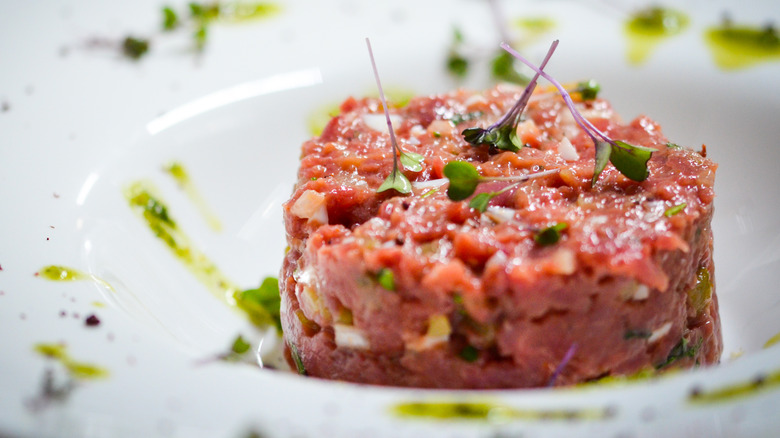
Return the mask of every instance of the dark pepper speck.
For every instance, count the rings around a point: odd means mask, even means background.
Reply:
[[[100,319],[99,321],[98,317],[93,314],[86,318],[85,323],[88,327],[92,327],[97,326],[100,324]]]

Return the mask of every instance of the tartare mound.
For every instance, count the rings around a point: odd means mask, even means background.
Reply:
[[[701,153],[669,143],[658,124],[644,116],[624,124],[604,99],[575,102],[582,115],[612,138],[656,149],[647,165],[650,175],[644,182],[631,181],[609,164],[595,185],[590,184],[594,171],[594,146],[587,134],[578,127],[559,94],[538,90],[526,108],[516,134],[526,146],[515,152],[472,146],[460,134],[465,128],[493,124],[511,107],[523,90],[505,85],[482,92],[461,91],[412,99],[407,106],[390,110],[400,149],[424,156],[421,172],[403,171],[413,185],[412,195],[376,191],[393,168],[393,154],[380,100],[348,98],[320,136],[303,143],[298,180],[291,198],[283,206],[289,248],[280,275],[282,325],[288,360],[294,369],[311,376],[370,384],[441,388],[508,388],[568,385],[606,377],[717,363],[722,349],[717,299],[714,290],[712,219],[716,164]],[[492,200],[484,213],[469,207],[468,201],[450,201],[443,166],[454,160],[470,162],[485,176],[517,176],[556,168],[558,172],[526,181]],[[561,223],[558,241],[541,242],[539,232]],[[497,191],[509,183],[481,183],[476,192]]]

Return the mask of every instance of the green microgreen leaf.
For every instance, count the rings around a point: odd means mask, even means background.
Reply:
[[[590,80],[577,83],[577,86],[574,91],[580,93],[580,95],[584,101],[593,100],[597,97],[600,90],[600,84],[594,80]]]
[[[239,307],[247,312],[252,321],[260,325],[267,323],[273,323],[279,332],[281,332],[280,309],[281,302],[278,281],[275,277],[266,277],[258,288],[245,290],[236,293],[234,297]],[[270,318],[271,322],[266,320]]]
[[[147,39],[136,38],[131,36],[127,36],[123,41],[122,46],[122,51],[124,55],[130,58],[135,60],[139,59],[148,52],[149,48],[149,40]]]
[[[611,145],[607,142],[603,141],[596,142],[596,146],[594,174],[592,178],[591,184],[593,187],[596,183],[601,173],[605,168],[609,161],[612,149]]]
[[[400,153],[400,162],[403,168],[415,172],[419,172],[423,170],[422,162],[425,160],[423,155],[408,151]]]
[[[163,16],[163,21],[162,26],[163,30],[168,31],[175,29],[180,23],[179,18],[176,12],[169,6],[165,6],[162,10]]]
[[[423,170],[421,165],[423,158],[420,154],[402,151],[397,142],[392,124],[388,107],[384,92],[380,80],[369,38],[366,38],[367,47],[381,101],[383,106],[392,148],[393,166],[393,170],[376,191],[381,192],[388,190],[393,189],[402,194],[409,194],[412,190],[412,186],[409,180],[400,170],[398,165],[399,159],[398,155],[401,155],[401,162],[404,167],[411,166],[408,168]]]
[[[647,163],[655,149],[647,147],[634,145],[618,140],[612,146],[609,158],[611,163],[625,176],[635,181],[644,181],[649,175]]]
[[[456,52],[453,51],[449,53],[447,60],[447,71],[454,76],[459,78],[463,78],[467,75],[469,67],[469,61],[463,56]]]
[[[535,242],[540,245],[545,246],[551,245],[556,243],[560,240],[561,232],[567,228],[569,224],[562,222],[560,222],[553,225],[543,229],[535,233],[533,237]]]
[[[483,192],[473,197],[469,203],[469,207],[477,210],[481,212],[485,211],[491,199],[498,195],[498,192]]]
[[[383,288],[389,291],[395,291],[395,286],[394,275],[392,270],[388,268],[383,268],[377,273],[376,279],[379,285]]]
[[[667,148],[674,149],[682,149],[682,146],[679,145],[675,143],[669,142],[667,142],[666,145]]]
[[[408,179],[398,168],[394,168],[390,175],[387,177],[377,190],[378,193],[392,189],[402,194],[407,194],[411,193],[412,189],[411,183]]]
[[[457,78],[464,78],[468,73],[470,63],[468,59],[460,53],[460,48],[464,42],[464,37],[459,28],[455,27],[453,30],[453,41],[450,47],[446,65],[449,73]]]
[[[232,344],[231,351],[236,354],[241,355],[247,352],[250,349],[251,345],[239,334]]]
[[[687,204],[686,203],[682,203],[676,205],[669,208],[664,212],[664,216],[669,217],[673,216],[681,212],[686,208]]]
[[[443,171],[444,175],[449,179],[449,186],[447,190],[447,194],[450,199],[456,201],[464,200],[473,194],[481,179],[479,173],[474,165],[463,161],[453,161],[445,165]]]
[[[504,51],[500,51],[491,61],[491,73],[493,78],[497,80],[522,85],[526,85],[530,83],[529,77],[521,73],[518,69],[514,58],[508,53]]]

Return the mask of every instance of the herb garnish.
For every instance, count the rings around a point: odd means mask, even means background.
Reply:
[[[122,47],[122,51],[124,55],[130,58],[135,60],[140,59],[143,55],[147,53],[149,49],[149,40],[130,36],[128,36],[123,40]]]
[[[400,161],[403,168],[416,172],[421,171],[422,167],[423,156],[419,154],[411,152],[405,152],[401,150],[397,142],[390,117],[389,110],[381,84],[371,46],[369,38],[366,38],[367,47],[378,89],[385,115],[393,151],[393,170],[376,191],[381,192],[392,189],[402,194],[411,194],[412,186],[409,180],[401,171],[398,164],[400,155]]]
[[[536,86],[541,70],[538,71],[530,81],[517,101],[507,113],[495,123],[486,128],[474,127],[465,129],[462,133],[465,140],[476,147],[485,144],[493,148],[517,152],[523,145],[518,139],[516,133],[516,127],[521,118],[522,113]],[[540,69],[544,68],[557,46],[558,42],[556,39],[551,45],[544,59],[540,65]]]
[[[469,60],[462,54],[460,49],[464,42],[464,38],[459,28],[455,27],[453,31],[453,42],[450,48],[447,59],[447,69],[454,77],[463,78],[467,75],[469,67]]]
[[[591,138],[596,148],[594,174],[591,184],[595,185],[599,176],[606,166],[607,162],[611,162],[623,175],[635,181],[644,181],[649,175],[647,163],[655,149],[643,146],[633,145],[623,141],[612,139],[598,129],[577,110],[569,94],[559,82],[526,59],[506,43],[502,43],[501,47],[549,81],[557,88],[577,123]]]
[[[506,181],[514,183],[494,192],[484,192],[477,195],[470,201],[469,206],[481,212],[484,212],[492,198],[515,187],[520,183],[529,179],[557,173],[560,169],[553,169],[535,173],[508,177],[484,177],[480,175],[475,166],[470,163],[463,161],[452,161],[444,166],[443,172],[449,181],[447,192],[449,199],[456,201],[464,200],[473,194],[479,184],[486,182],[497,181]]]

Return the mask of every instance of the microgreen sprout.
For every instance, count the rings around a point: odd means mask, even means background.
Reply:
[[[537,67],[504,42],[501,47],[546,79],[557,88],[577,123],[591,138],[596,148],[594,174],[590,185],[595,185],[599,176],[606,166],[607,162],[611,162],[623,175],[635,181],[644,181],[649,175],[647,163],[655,149],[643,146],[633,145],[623,141],[612,139],[598,129],[577,110],[569,94],[563,86],[556,80],[542,70],[544,66]]]
[[[563,358],[559,364],[556,368],[548,381],[547,386],[552,387],[558,377],[566,366],[571,360],[574,356],[577,350],[577,344],[573,343],[569,348],[565,354]]]
[[[449,182],[447,193],[450,200],[457,201],[464,200],[472,195],[479,184],[494,181],[503,181],[513,183],[495,192],[484,192],[477,195],[470,201],[469,206],[483,213],[487,207],[490,200],[499,195],[515,187],[520,183],[529,179],[557,173],[560,169],[553,169],[531,174],[521,175],[509,177],[484,177],[480,175],[475,166],[470,163],[462,161],[450,161],[443,169],[444,175],[448,178]]]
[[[405,152],[401,150],[397,142],[391,120],[388,107],[381,84],[371,46],[370,41],[367,37],[366,42],[369,54],[380,97],[384,110],[393,151],[393,170],[376,191],[381,192],[392,189],[402,194],[409,194],[412,190],[412,186],[408,178],[404,175],[399,166],[399,157],[402,168],[417,172],[422,170],[422,162],[424,158],[422,155],[411,152]]]
[[[537,72],[526,87],[518,100],[512,107],[500,120],[486,128],[473,127],[465,129],[462,133],[465,140],[469,143],[475,146],[486,144],[494,148],[511,151],[518,151],[523,145],[516,136],[516,128],[521,118],[522,113],[530,98],[535,88],[540,73]],[[557,39],[552,44],[540,66],[542,70],[552,55],[558,43]]]

